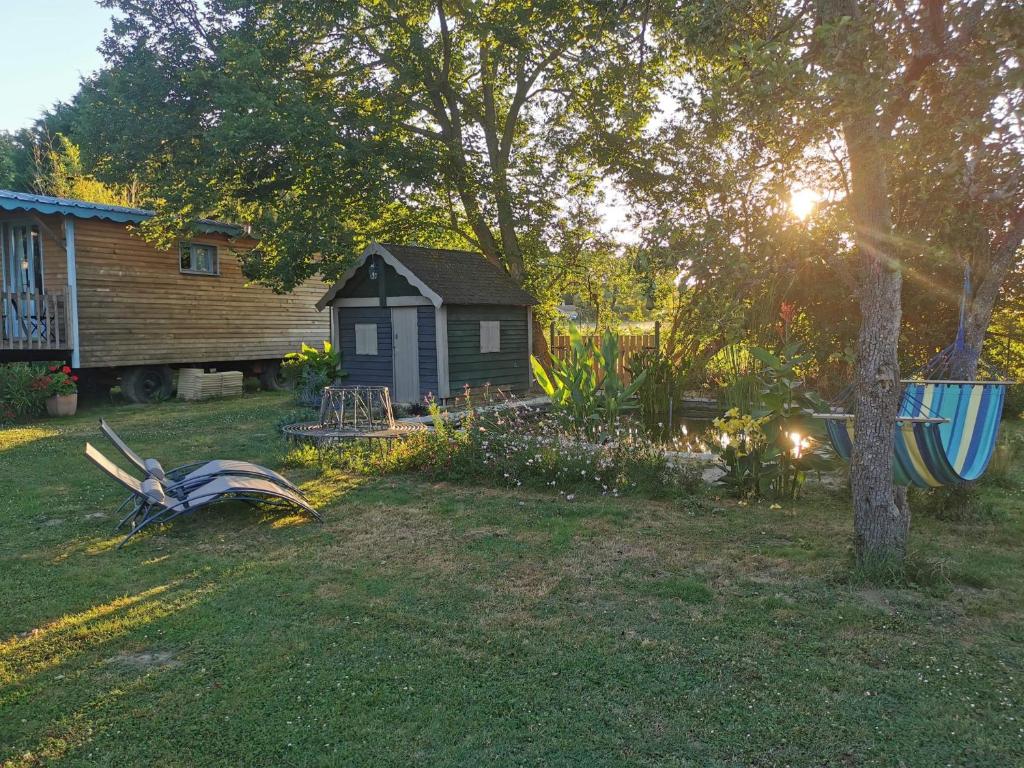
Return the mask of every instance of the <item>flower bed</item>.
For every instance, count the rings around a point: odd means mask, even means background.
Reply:
[[[624,422],[612,438],[597,444],[570,430],[555,416],[530,407],[508,408],[491,411],[477,411],[467,404],[461,427],[456,427],[433,405],[435,430],[404,439],[387,452],[362,444],[346,446],[332,460],[366,473],[417,472],[435,480],[478,483],[507,487],[527,487],[554,491],[571,501],[580,491],[611,496],[634,494],[654,497],[696,492],[702,486],[702,464],[678,459],[670,461],[667,451],[647,439],[642,432]]]

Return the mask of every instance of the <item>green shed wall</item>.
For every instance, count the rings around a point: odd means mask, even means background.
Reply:
[[[529,335],[527,307],[512,306],[448,305],[447,318],[450,390],[454,397],[467,385],[474,388],[489,384],[525,392],[529,387]],[[501,321],[500,351],[495,353],[480,353],[480,321]]]

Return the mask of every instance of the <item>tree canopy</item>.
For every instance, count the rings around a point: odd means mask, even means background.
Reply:
[[[885,143],[881,157],[900,273],[905,276],[903,346],[907,365],[918,364],[954,338],[965,267],[970,267],[974,287],[968,298],[976,354],[995,300],[1015,301],[1008,278],[1020,269],[1024,185],[1021,123],[1021,15],[1004,2],[950,2],[832,5],[750,1],[736,4],[687,4],[670,16],[658,45],[671,52],[671,76],[660,94],[665,118],[650,127],[641,151],[620,158],[619,172],[638,206],[637,217],[646,236],[646,264],[676,274],[687,272],[686,288],[733,303],[733,287],[753,306],[757,294],[780,293],[812,318],[819,350],[837,349],[856,334],[859,263],[855,252],[851,155],[844,139],[844,123],[860,104],[875,104],[879,115],[872,129]],[[816,191],[819,202],[811,218],[799,222],[789,207],[791,193],[801,187]]]
[[[558,240],[588,241],[574,214],[598,202],[603,153],[636,139],[655,99],[659,56],[646,35],[657,5],[641,2],[448,3],[417,0],[357,1],[311,4],[261,0],[227,2],[107,0],[122,13],[102,47],[110,66],[83,89],[78,125],[89,162],[110,179],[136,174],[158,200],[162,215],[151,226],[150,236],[168,235],[197,212],[245,221],[259,243],[244,265],[252,276],[284,291],[316,272],[337,276],[365,241],[386,239],[475,248],[543,297],[564,291],[557,269],[547,269]]]

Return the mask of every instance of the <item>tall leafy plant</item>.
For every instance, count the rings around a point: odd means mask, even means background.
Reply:
[[[618,420],[623,413],[636,407],[635,396],[645,381],[646,371],[642,372],[627,385],[616,368],[619,357],[619,343],[617,335],[606,329],[599,344],[582,336],[576,326],[569,326],[570,343],[569,354],[562,359],[552,357],[550,373],[536,358],[531,357],[531,365],[538,384],[551,400],[553,406],[565,416],[570,425],[593,438],[613,434]]]
[[[42,414],[46,398],[53,394],[50,390],[51,382],[48,378],[47,368],[43,363],[15,362],[0,365],[0,423],[9,422],[19,419],[30,418]]]
[[[750,348],[749,353],[759,365],[758,370],[744,375],[737,388],[751,400],[732,408],[721,418],[713,422],[718,434],[712,445],[726,465],[725,483],[733,486],[741,496],[770,496],[774,498],[793,498],[802,486],[808,471],[830,469],[835,465],[833,459],[823,448],[816,451],[802,423],[811,412],[825,410],[826,404],[816,393],[806,388],[798,370],[810,361],[810,355],[803,352],[798,342],[788,342],[776,354],[759,346]]]
[[[776,354],[755,346],[750,352],[763,365],[758,375],[760,403],[756,414],[765,419],[764,429],[770,441],[771,453],[777,468],[771,477],[773,494],[780,497],[792,498],[803,484],[808,470],[832,468],[833,463],[829,457],[820,451],[812,451],[810,441],[802,430],[802,421],[813,412],[827,410],[827,405],[813,390],[807,389],[797,370],[810,362],[811,355],[803,352],[799,342],[789,342]]]
[[[300,351],[287,354],[282,362],[282,369],[286,377],[294,384],[298,401],[307,404],[318,404],[324,387],[332,384],[338,379],[348,375],[341,370],[341,355],[329,341],[325,340],[321,350],[302,343]]]
[[[672,357],[658,350],[648,349],[635,353],[630,361],[629,368],[632,375],[641,381],[637,394],[640,418],[650,434],[662,438],[668,437],[672,431],[672,421],[679,414],[687,389],[692,383],[690,375],[692,370],[690,361]]]

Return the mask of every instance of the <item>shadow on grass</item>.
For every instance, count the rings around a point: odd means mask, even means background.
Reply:
[[[121,681],[72,712],[60,716],[45,726],[46,736],[41,737],[36,744],[2,763],[4,768],[33,768],[41,765],[50,764],[68,757],[73,751],[82,749],[110,727],[101,725],[99,713],[112,707],[121,700],[128,699],[150,679],[153,671],[139,673],[132,681]]]
[[[156,620],[179,613],[196,605],[218,589],[219,581],[210,581],[191,586],[180,580],[156,586],[126,597],[116,598],[58,618],[42,626],[0,642],[0,707],[6,699],[13,698],[16,688],[25,684],[30,678],[64,664],[76,656],[130,633]]]

